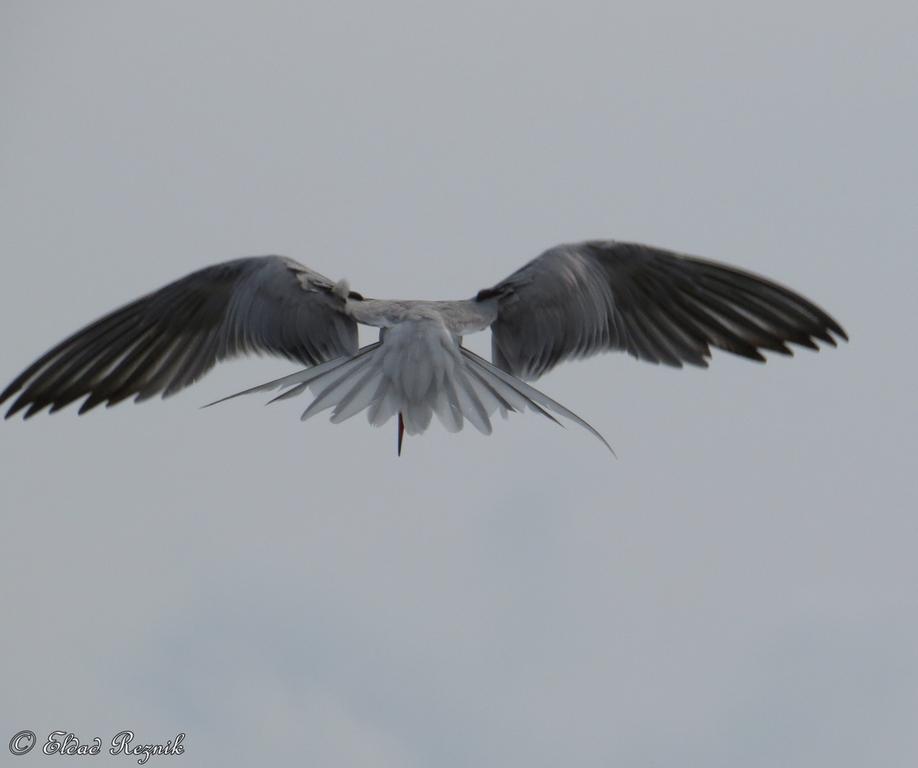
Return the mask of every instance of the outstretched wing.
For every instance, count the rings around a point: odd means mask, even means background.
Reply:
[[[357,324],[344,314],[344,298],[334,291],[334,283],[293,260],[275,255],[238,259],[204,268],[141,298],[105,316],[61,342],[25,370],[0,395],[0,404],[22,389],[5,416],[9,417],[24,408],[26,418],[50,405],[52,412],[88,394],[80,409],[80,414],[105,401],[109,406],[133,395],[140,401],[161,392],[165,397],[195,382],[220,360],[247,353],[272,353],[312,365],[357,351]]]
[[[765,279],[728,266],[645,245],[610,241],[590,241],[553,247],[492,288],[479,292],[478,301],[497,300],[497,319],[491,324],[493,363],[515,375],[534,380],[561,361],[609,350],[624,350],[638,359],[680,367],[685,363],[706,367],[712,346],[762,362],[761,349],[792,355],[788,342],[816,349],[815,338],[835,346],[833,335],[848,340],[844,330],[832,317],[799,294]]]

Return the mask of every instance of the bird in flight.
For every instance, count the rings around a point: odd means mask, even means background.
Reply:
[[[17,394],[5,417],[24,411],[25,419],[48,407],[52,413],[81,398],[80,415],[104,402],[109,406],[133,396],[137,402],[161,393],[165,398],[198,380],[219,361],[248,353],[270,353],[303,363],[308,368],[231,396],[281,388],[275,401],[294,397],[309,389],[314,396],[301,418],[332,408],[331,422],[338,423],[365,410],[374,427],[397,417],[399,455],[404,435],[422,434],[435,414],[446,429],[458,432],[466,420],[484,434],[490,434],[493,414],[532,410],[555,421],[556,415],[582,425],[611,449],[605,439],[582,418],[528,384],[561,362],[610,350],[624,351],[638,359],[678,367],[684,364],[706,367],[713,347],[764,363],[763,350],[791,355],[790,343],[818,350],[817,340],[834,346],[848,335],[832,317],[804,297],[769,280],[726,265],[642,244],[604,240],[560,245],[547,250],[502,281],[469,299],[453,301],[381,300],[367,298],[289,258],[276,256],[242,258],[206,267],[115,310],[62,341],[28,367],[0,395],[0,404]],[[463,346],[463,336],[491,328],[493,357],[489,362]],[[358,348],[358,323],[379,328],[379,341]]]

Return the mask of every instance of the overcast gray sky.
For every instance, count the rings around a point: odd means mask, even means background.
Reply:
[[[145,743],[187,732],[182,765],[467,766],[913,766],[918,763],[918,595],[915,405],[918,6],[912,2],[421,3],[4,2],[0,8],[0,311],[3,385],[62,336],[126,301],[206,264],[248,254],[284,253],[373,297],[461,298],[492,284],[555,242],[604,237],[641,240],[737,264],[794,287],[832,312],[851,333],[851,345],[757,365],[717,353],[709,370],[670,371],[613,354],[563,366],[540,381],[540,388],[589,419],[616,446],[618,462],[582,429],[561,430],[533,414],[498,423],[491,438],[433,428],[395,457],[395,429],[297,419],[306,399],[265,408],[253,397],[201,412],[198,405],[294,369],[282,360],[231,362],[169,401],[0,423],[1,738],[21,729],[74,731],[85,741],[131,727]],[[44,764],[36,752],[14,764]]]

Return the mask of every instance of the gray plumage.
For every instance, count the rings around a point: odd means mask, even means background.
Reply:
[[[479,293],[479,298],[497,297],[499,305],[497,321],[492,325],[494,362],[515,375],[536,379],[562,360],[618,349],[644,361],[680,367],[685,363],[706,367],[712,346],[762,362],[761,349],[790,354],[789,342],[816,349],[814,338],[835,346],[832,334],[847,340],[844,330],[830,316],[802,296],[765,279],[728,266],[640,244],[605,241],[593,241],[552,248],[491,289]]]
[[[58,344],[18,376],[0,395],[0,403],[18,393],[6,417],[23,410],[26,418],[48,406],[52,412],[85,396],[80,413],[105,402],[108,406],[132,396],[139,401],[160,393],[165,397],[194,382],[220,360],[246,353],[272,353],[312,367],[238,394],[286,387],[279,400],[310,390],[316,395],[302,418],[333,407],[332,421],[338,422],[365,410],[372,425],[381,425],[397,413],[409,434],[424,432],[435,412],[446,429],[458,431],[466,420],[488,435],[493,414],[530,409],[553,419],[552,413],[575,421],[603,439],[587,422],[520,379],[536,379],[562,361],[617,349],[654,364],[706,366],[713,346],[761,362],[763,350],[792,355],[789,343],[816,349],[818,340],[832,345],[848,336],[833,318],[799,294],[765,279],[731,267],[644,245],[611,241],[590,241],[551,248],[504,280],[469,300],[436,302],[370,300],[288,258],[276,256],[244,258],[205,268],[116,310]],[[492,364],[462,347],[462,336],[491,328]],[[380,341],[357,350],[357,323],[380,327]]]

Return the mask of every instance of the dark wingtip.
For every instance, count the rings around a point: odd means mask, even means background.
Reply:
[[[14,416],[26,406],[28,402],[19,398],[10,406],[5,415],[5,419],[8,419]]]
[[[82,415],[96,407],[106,400],[105,396],[97,397],[96,395],[92,394],[82,403],[78,411],[78,415]]]
[[[829,317],[818,331],[810,332],[810,336],[832,347],[838,347],[838,340],[848,342],[849,338],[846,332],[840,325]],[[818,350],[819,346],[814,342],[811,344],[804,344],[809,348]]]
[[[4,389],[2,393],[0,393],[0,403],[4,402],[16,392],[20,388],[17,384],[17,382],[13,382]]]
[[[39,401],[35,401],[30,404],[23,417],[25,421],[30,418],[44,409],[49,403]]]

